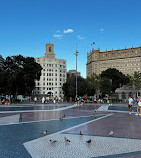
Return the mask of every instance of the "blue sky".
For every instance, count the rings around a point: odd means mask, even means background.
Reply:
[[[64,0],[0,0],[0,54],[4,57],[21,54],[24,56],[28,56],[37,57],[44,56],[45,50],[45,44],[50,42],[54,44],[55,53],[57,58],[59,58],[67,60],[67,70],[75,69],[75,55],[76,45],[79,53],[78,60],[78,71],[80,71],[83,77],[86,77],[86,73],[87,51],[89,52],[91,48],[91,43],[95,42],[94,48],[96,49],[100,48],[101,52],[102,51],[121,48],[120,49],[128,48],[141,46],[141,0],[70,0],[72,1]]]

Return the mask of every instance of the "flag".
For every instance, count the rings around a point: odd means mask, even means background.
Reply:
[[[95,42],[92,43],[95,44]]]
[[[93,44],[90,45],[93,46]]]

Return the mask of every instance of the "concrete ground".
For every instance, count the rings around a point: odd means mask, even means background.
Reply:
[[[130,116],[127,104],[113,104],[112,106],[108,106],[108,104],[95,104],[75,105],[64,103],[62,104],[27,104],[5,105],[0,105],[0,158],[48,158],[52,158],[56,157],[61,158],[78,158],[103,157],[107,157],[111,158],[120,157],[133,157],[137,158],[141,157],[141,116],[135,115],[136,111],[136,107],[133,107],[133,112]],[[47,130],[47,133],[43,134],[41,133]],[[65,137],[71,141],[66,141]],[[81,132],[84,135],[80,135],[80,130]],[[88,140],[91,140],[90,144]]]

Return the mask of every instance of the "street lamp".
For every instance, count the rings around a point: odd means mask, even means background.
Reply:
[[[77,97],[77,59],[78,53],[76,49],[76,53],[74,53],[76,56],[76,99]]]

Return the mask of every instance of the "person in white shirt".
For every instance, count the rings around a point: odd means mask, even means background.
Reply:
[[[132,112],[132,108],[131,110],[133,103],[133,98],[132,100],[131,96],[129,96],[128,103],[128,107],[130,111],[129,114],[133,113]]]

